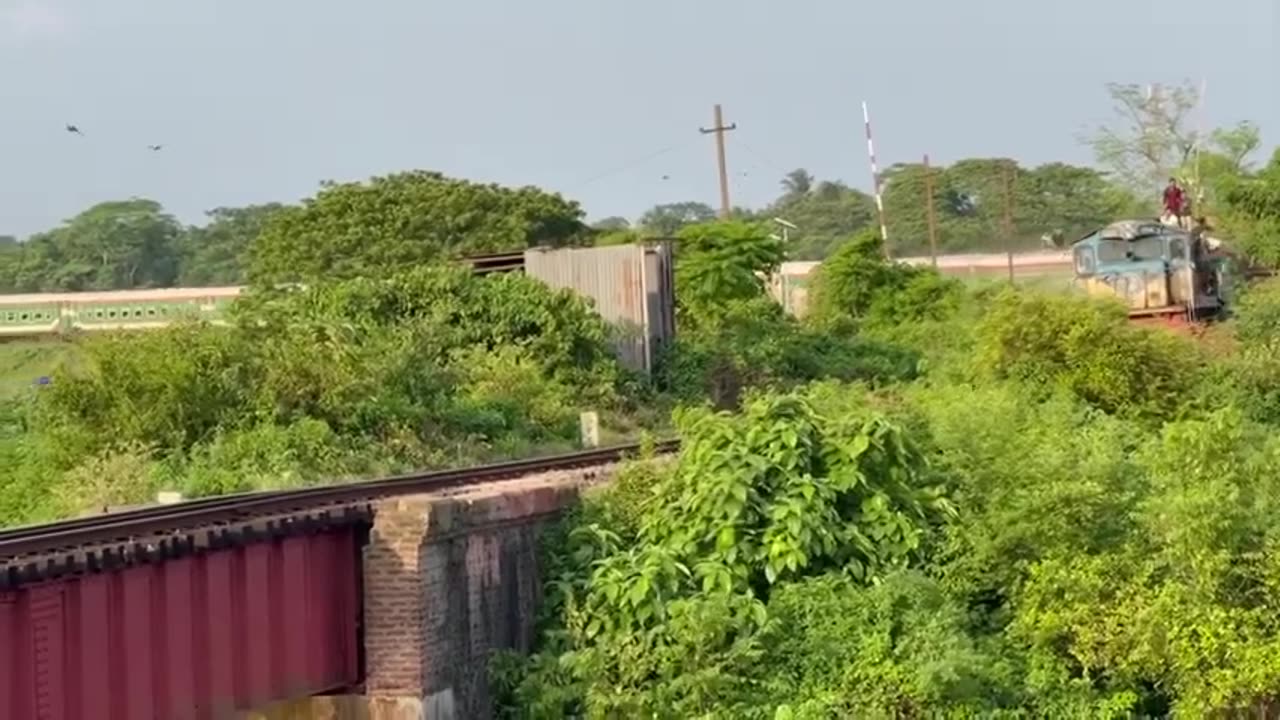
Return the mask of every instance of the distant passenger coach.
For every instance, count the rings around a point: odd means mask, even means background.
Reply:
[[[189,318],[222,324],[227,305],[241,293],[240,287],[214,287],[210,288],[190,288],[11,295],[0,295],[0,337],[32,337],[57,335],[75,331],[91,331],[152,328],[164,326],[178,319]]]

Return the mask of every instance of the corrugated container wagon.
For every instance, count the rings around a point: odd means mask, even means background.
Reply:
[[[525,273],[557,289],[569,289],[591,300],[596,310],[614,329],[612,344],[621,363],[632,370],[650,373],[658,351],[673,340],[675,333],[674,309],[675,303],[672,244],[665,240],[651,243],[600,247],[555,249],[535,248],[525,251]]]

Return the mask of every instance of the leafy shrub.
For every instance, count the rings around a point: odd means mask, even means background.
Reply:
[[[397,471],[522,452],[535,445],[568,448],[577,443],[577,413],[588,408],[610,412],[619,402],[618,389],[624,377],[609,351],[605,324],[583,299],[521,276],[476,276],[455,268],[419,268],[383,279],[313,284],[305,289],[256,293],[236,308],[233,327],[186,324],[146,333],[94,335],[82,341],[77,365],[60,368],[52,382],[3,423],[0,454],[24,465],[5,518],[9,523],[56,512],[57,503],[25,490],[82,478],[96,468],[111,475],[110,486],[95,494],[114,502],[145,502],[157,482],[198,495],[271,487],[291,487],[358,473]],[[136,460],[138,478],[146,464],[149,481],[127,480],[121,462]],[[9,441],[10,428],[24,428],[26,436]],[[137,453],[121,455],[121,447],[145,448]]]
[[[1137,455],[1150,488],[1135,512],[1138,527],[1102,553],[1060,553],[1040,564],[1027,586],[1012,631],[1039,655],[1143,700],[1148,712],[1201,717],[1261,711],[1276,707],[1280,675],[1273,657],[1280,644],[1279,572],[1274,559],[1278,540],[1273,521],[1278,497],[1274,470],[1280,451],[1271,431],[1243,420],[1237,412],[1223,411],[1203,419],[1169,424],[1159,436],[1148,439]]]
[[[759,225],[734,221],[690,225],[680,231],[676,275],[679,303],[684,310],[702,322],[707,322],[723,304],[760,297],[765,294],[764,278],[776,272],[784,257],[781,241],[773,238]]]
[[[254,383],[242,344],[231,330],[184,323],[148,333],[96,335],[84,338],[79,366],[58,368],[51,384],[40,391],[35,410],[36,423],[63,437],[65,443],[91,453],[111,443],[143,443],[164,449],[183,450],[212,436],[220,427],[237,422],[252,409]]]
[[[908,322],[947,317],[957,309],[962,293],[958,281],[943,277],[931,268],[919,268],[887,262],[882,255],[882,241],[875,230],[869,229],[843,243],[816,271],[810,313],[813,322],[821,326],[838,327],[851,321],[864,321],[891,325]]]
[[[325,423],[312,419],[305,419],[286,426],[266,424],[246,429],[229,431],[196,448],[188,462],[179,467],[178,480],[185,495],[195,497],[258,490],[295,488],[342,476],[346,468],[346,453],[341,440]]]
[[[805,718],[861,717],[991,716],[1000,709],[1017,707],[1021,697],[1016,653],[997,640],[972,636],[966,611],[931,580],[913,571],[895,572],[871,587],[858,586],[845,578],[827,576],[787,585],[773,594],[767,607],[772,623],[768,632],[769,697],[786,699],[774,716]]]
[[[149,500],[157,487],[155,467],[151,460],[150,448],[139,443],[125,443],[103,450],[66,472],[55,487],[54,500],[61,516],[69,516],[99,513]]]
[[[1239,299],[1234,309],[1236,336],[1246,350],[1272,352],[1280,347],[1280,278],[1272,278],[1251,287]]]
[[[1104,303],[1081,298],[1022,293],[1008,289],[995,299],[978,329],[978,363],[981,371],[997,378],[1012,378],[1045,388],[1063,388],[1106,412],[1170,418],[1178,411],[1196,381],[1197,349],[1188,341],[1170,333],[1134,327],[1128,322],[1125,310],[1117,303]]]
[[[745,389],[769,387],[783,389],[816,379],[832,378],[886,383],[915,377],[918,361],[916,354],[884,343],[862,340],[850,332],[833,332],[807,327],[786,314],[766,292],[765,278],[776,271],[782,258],[781,244],[758,226],[736,222],[694,224],[682,230],[677,276],[677,294],[680,311],[680,333],[675,343],[659,358],[657,376],[659,384],[684,401],[695,402],[709,398],[713,406],[724,409],[737,407]]]
[[[713,710],[735,717],[771,702],[758,692],[761,664],[769,665],[767,602],[776,588],[800,579],[837,571],[859,584],[877,581],[921,558],[930,526],[952,513],[924,459],[897,426],[876,415],[831,420],[818,415],[802,396],[764,395],[750,399],[741,415],[693,410],[678,419],[685,440],[678,465],[659,481],[652,495],[631,501],[623,517],[640,519],[618,523],[636,534],[628,539],[601,524],[609,515],[580,516],[556,567],[551,604],[560,612],[566,635],[555,629],[547,642],[562,659],[534,658],[527,667],[533,673],[513,683],[510,667],[504,668],[511,697],[544,714],[701,716]]]

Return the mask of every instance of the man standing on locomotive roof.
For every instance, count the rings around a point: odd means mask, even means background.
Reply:
[[[1164,216],[1172,215],[1175,219],[1178,227],[1185,227],[1184,220],[1187,208],[1187,199],[1184,191],[1175,178],[1171,177],[1163,193]]]

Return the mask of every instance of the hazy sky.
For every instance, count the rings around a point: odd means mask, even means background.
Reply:
[[[1280,11],[1275,0],[1070,0],[886,0],[877,3],[851,0],[365,0],[0,0],[0,233],[26,234],[49,226],[97,201],[135,196],[154,197],[188,222],[213,206],[296,200],[314,192],[320,179],[353,180],[404,169],[425,168],[478,180],[541,185],[581,200],[593,219],[617,213],[633,218],[654,203],[692,199],[717,202],[713,142],[697,133],[718,101],[738,128],[728,146],[735,204],[759,205],[777,195],[779,177],[794,166],[869,187],[859,102],[869,100],[881,166],[930,154],[941,163],[968,156],[1013,156],[1027,163],[1090,160],[1077,135],[1110,115],[1103,83],[1207,81],[1207,115],[1215,125],[1249,118],[1262,126],[1269,150],[1280,137]],[[86,137],[66,134],[65,123],[79,124]]]

